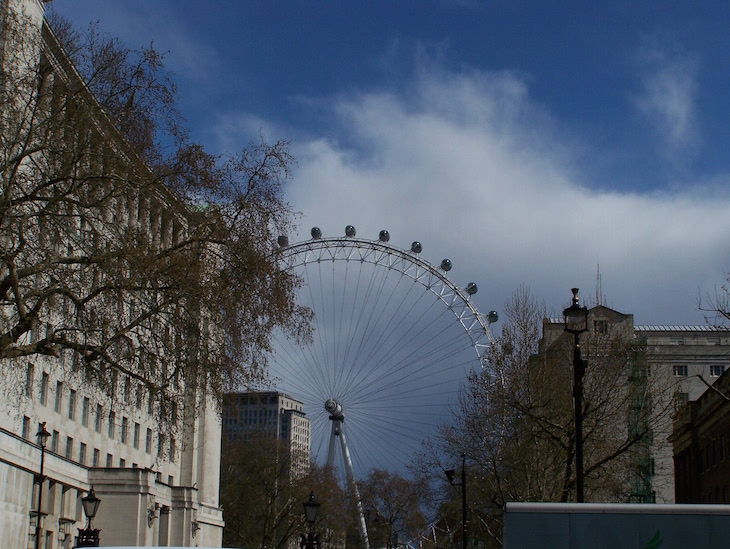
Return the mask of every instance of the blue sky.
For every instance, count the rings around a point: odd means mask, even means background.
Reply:
[[[571,286],[580,286],[585,297],[594,296],[598,264],[607,305],[634,315],[638,324],[702,324],[703,316],[697,309],[698,293],[713,292],[730,266],[730,158],[725,150],[729,131],[730,5],[723,3],[649,2],[393,1],[348,2],[216,1],[53,0],[53,8],[82,28],[92,20],[133,48],[151,42],[168,53],[167,62],[179,85],[181,106],[196,139],[215,152],[235,151],[262,130],[268,139],[290,138],[298,163],[286,195],[300,216],[301,239],[317,224],[326,235],[341,235],[346,224],[356,225],[359,236],[377,238],[379,229],[389,229],[394,244],[407,249],[413,239],[423,242],[423,257],[435,263],[448,256],[455,266],[449,276],[460,284],[476,281],[480,289],[474,300],[481,311],[500,310],[513,290],[525,282],[556,313],[569,303]]]

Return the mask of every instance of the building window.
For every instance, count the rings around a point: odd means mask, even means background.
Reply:
[[[175,458],[176,448],[175,443],[175,439],[171,437],[170,441],[169,458],[170,462],[174,462]]]
[[[599,334],[603,334],[607,333],[608,329],[607,321],[605,320],[594,320],[594,333]]]
[[[72,457],[73,445],[74,440],[70,437],[67,437],[66,442],[65,457],[69,459],[73,458]]]
[[[139,449],[140,429],[140,424],[135,422],[134,426],[133,441],[133,446],[135,449]]]
[[[115,412],[111,411],[110,411],[109,415],[108,434],[108,438],[113,439],[115,434]]]
[[[120,468],[124,468],[126,465],[126,460],[122,458],[120,458],[119,462],[119,466]]]
[[[158,442],[157,457],[160,458],[163,456],[164,450],[164,435],[159,433],[158,438]]]
[[[673,368],[673,375],[679,377],[686,377],[688,374],[688,366],[686,365],[674,365]]]
[[[99,465],[100,451],[98,448],[94,448],[93,452],[92,461],[92,467],[98,467]]]
[[[43,371],[41,385],[40,404],[46,407],[47,403],[48,390],[49,380],[49,374]]]
[[[90,401],[88,397],[84,397],[82,403],[82,416],[81,421],[83,427],[88,427],[89,410],[90,406]]]
[[[141,409],[143,400],[143,386],[139,383],[136,388],[136,407],[137,409]]]
[[[127,417],[123,417],[122,421],[121,430],[121,443],[126,444],[128,436],[128,419]]]
[[[71,420],[75,420],[76,397],[76,391],[72,389],[69,394],[69,399],[68,418]]]
[[[59,380],[56,385],[55,404],[55,412],[61,413],[62,396],[63,390],[63,383]]]
[[[131,393],[131,379],[128,377],[126,377],[124,383],[124,388],[123,399],[125,404],[128,404],[129,402],[130,397]]]
[[[25,415],[23,419],[22,430],[22,438],[26,440],[30,440],[30,418],[26,416]]]
[[[106,460],[106,467],[111,468],[113,464],[113,458],[112,454],[107,453]]]
[[[29,363],[27,369],[26,376],[25,397],[33,397],[34,366],[33,363]]]
[[[51,451],[54,453],[58,453],[59,437],[59,432],[55,430],[52,432],[51,445]]]
[[[85,465],[86,457],[86,451],[87,447],[85,443],[80,443],[79,459],[79,463],[83,465]]]
[[[97,404],[95,422],[95,431],[98,433],[102,432],[101,431],[102,424],[103,418],[103,408],[101,404]]]
[[[724,372],[724,366],[722,365],[711,365],[710,368],[710,376],[713,377],[720,377]]]
[[[152,430],[149,428],[147,428],[146,435],[145,450],[147,454],[151,453],[152,435]]]

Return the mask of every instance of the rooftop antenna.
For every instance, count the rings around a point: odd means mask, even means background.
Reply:
[[[602,284],[600,270],[600,264],[597,263],[596,291],[596,305],[604,305],[604,301],[602,291]]]

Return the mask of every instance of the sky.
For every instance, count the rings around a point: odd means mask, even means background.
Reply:
[[[236,152],[262,132],[269,141],[287,138],[298,161],[285,196],[298,213],[299,234],[289,236],[292,241],[308,238],[311,226],[319,226],[325,236],[342,236],[346,225],[355,225],[359,237],[376,239],[380,229],[388,229],[394,245],[407,249],[415,239],[424,245],[421,257],[435,264],[448,257],[455,266],[448,276],[459,286],[476,281],[480,291],[472,298],[480,311],[501,310],[513,291],[524,283],[557,315],[570,302],[570,288],[577,285],[588,304],[595,302],[598,269],[604,304],[633,316],[636,324],[704,324],[697,298],[719,288],[730,265],[730,157],[725,150],[730,132],[730,4],[719,2],[574,2],[446,0],[343,2],[265,0],[208,1],[54,0],[49,6],[83,29],[91,20],[132,48],[150,44],[167,53],[166,62],[179,86],[180,106],[195,139],[216,153]]]

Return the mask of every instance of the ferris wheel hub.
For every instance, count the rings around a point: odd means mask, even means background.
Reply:
[[[331,398],[325,402],[324,408],[330,415],[330,420],[343,421],[344,417],[342,407],[335,399]]]

